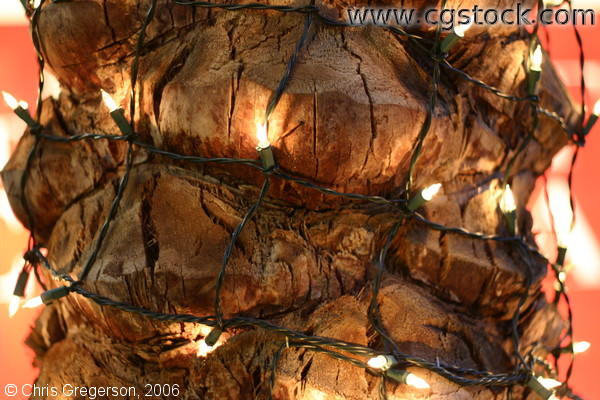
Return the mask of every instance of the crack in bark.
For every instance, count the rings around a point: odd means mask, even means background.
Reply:
[[[360,77],[366,96],[368,100],[370,121],[370,130],[369,147],[365,152],[365,156],[361,168],[357,169],[349,179],[350,180],[356,176],[359,170],[364,170],[368,160],[369,153],[373,153],[373,142],[377,135],[373,104],[373,100],[369,91],[366,77],[361,70],[361,66],[363,61],[362,57],[350,49],[345,34],[341,31],[342,43],[343,47],[351,56],[357,60],[356,71],[357,75]],[[370,191],[370,181],[367,180],[367,191]]]
[[[146,266],[149,270],[152,284],[155,285],[155,276],[154,272],[156,263],[159,258],[160,248],[152,215],[152,206],[151,204],[154,191],[156,188],[157,183],[156,179],[152,179],[149,184],[144,190],[144,196],[141,204],[140,215],[144,251],[146,262]]]
[[[188,46],[184,46],[176,57],[175,57],[163,76],[156,83],[153,93],[153,106],[155,117],[155,123],[157,127],[160,126],[160,107],[164,90],[167,85],[176,78],[176,77],[181,71],[185,65],[191,53],[191,49]]]
[[[116,37],[116,33],[113,27],[111,26],[110,21],[107,4],[108,0],[103,0],[102,3],[104,20],[105,24],[109,30],[111,34],[112,41],[113,43],[117,41]]]
[[[313,120],[312,141],[313,157],[315,161],[315,169],[314,176],[318,177],[319,165],[319,159],[317,150],[318,142],[318,105],[317,107],[318,101],[318,95],[315,82],[313,82],[314,91],[313,92]]]

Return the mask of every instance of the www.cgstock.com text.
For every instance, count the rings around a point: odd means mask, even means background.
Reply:
[[[435,26],[441,25],[444,30],[452,29],[453,25],[464,24],[487,25],[491,26],[500,24],[509,25],[529,26],[538,23],[545,25],[596,25],[596,14],[594,9],[553,9],[549,8],[538,10],[535,14],[533,9],[524,7],[519,3],[515,8],[500,9],[482,8],[476,5],[469,9],[464,8],[458,9],[432,9],[422,10],[407,8],[346,8],[347,20],[351,25],[363,25],[396,26],[409,27],[424,24]]]

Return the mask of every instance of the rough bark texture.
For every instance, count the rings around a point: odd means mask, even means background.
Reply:
[[[426,113],[432,62],[411,45],[379,27],[340,29],[316,22],[285,95],[271,118],[269,133],[280,167],[337,190],[392,197],[402,190],[412,147]],[[304,20],[301,15],[259,11],[231,12],[186,8],[161,0],[141,59],[135,127],[141,139],[162,148],[191,155],[255,158],[255,127],[301,33]],[[366,318],[375,259],[393,219],[379,207],[331,198],[275,178],[266,203],[243,232],[228,268],[223,295],[225,313],[259,316],[291,328],[373,346],[382,345]],[[131,180],[105,244],[85,286],[108,297],[158,311],[213,315],[214,281],[231,233],[255,198],[262,176],[244,167],[196,166],[172,161],[137,150]],[[95,305],[84,298],[72,296],[44,309],[28,342],[36,351],[40,385],[137,386],[142,394],[146,383],[182,384],[182,398],[249,399],[267,395],[270,362],[282,338],[257,330],[230,331],[228,341],[206,357],[197,357],[198,342],[206,332],[201,326],[160,323]],[[510,244],[477,241],[435,231],[410,221],[404,225],[393,243],[379,300],[384,324],[403,351],[432,360],[498,372],[510,372],[514,363],[510,326],[527,268]],[[415,188],[442,181],[444,190],[423,210],[427,217],[443,224],[490,233],[506,233],[498,207],[500,175],[531,123],[528,104],[505,101],[444,71],[432,126],[416,169]],[[100,100],[99,89],[104,88],[124,105],[128,103],[130,65],[137,34],[149,1],[95,0],[45,4],[39,19],[44,56],[64,88],[59,100],[45,99],[41,120],[52,134],[65,136],[81,132],[118,133]],[[25,191],[34,218],[37,239],[48,247],[50,260],[64,271],[77,273],[88,256],[93,239],[108,210],[124,166],[125,144],[102,141],[62,144],[42,141]],[[275,399],[377,398],[378,380],[361,369],[303,350],[289,349],[280,360],[274,394]],[[474,28],[452,53],[451,62],[472,75],[508,93],[523,93],[528,36],[516,30]],[[523,209],[534,182],[567,140],[557,123],[543,116],[540,128],[515,167],[512,183],[520,208],[521,232],[529,232],[529,217]],[[534,280],[520,323],[522,353],[538,345],[555,346],[563,324],[538,287],[547,266],[535,258]],[[393,398],[472,399],[505,399],[507,391],[460,387],[433,374],[419,371],[433,387],[424,393],[403,385],[388,385]],[[14,210],[25,221],[19,182],[33,138],[26,132],[3,174]],[[542,105],[570,118],[575,112],[551,65],[546,64],[542,79]],[[319,5],[331,16],[343,15],[344,2],[330,1]],[[436,6],[436,2],[405,1],[403,7]],[[478,5],[510,5],[513,1],[488,1]],[[517,390],[514,398],[525,398],[527,394]]]

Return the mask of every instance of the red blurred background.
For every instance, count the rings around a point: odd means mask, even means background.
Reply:
[[[600,168],[600,123],[598,123],[580,154],[575,171],[574,186],[577,224],[572,234],[569,250],[570,260],[574,267],[567,281],[574,312],[574,331],[576,340],[585,340],[592,343],[591,349],[577,357],[571,383],[576,393],[589,400],[600,398],[600,385],[596,382],[600,355],[600,325],[597,308],[600,303],[600,217],[598,172]],[[3,189],[0,184],[0,394],[7,384],[23,385],[34,381],[38,371],[32,366],[33,353],[23,344],[38,310],[21,310],[10,320],[7,314],[7,303],[12,292],[18,268],[22,266],[22,256],[29,236],[10,211]],[[0,66],[0,88],[34,105],[37,87],[37,67],[27,24],[18,0],[2,0],[0,7],[0,52],[2,59]],[[545,43],[554,63],[575,101],[582,100],[578,90],[580,75],[578,60],[579,55],[572,26],[548,28],[549,41]],[[558,221],[564,225],[570,216],[566,183],[571,149],[566,149],[556,157],[548,176],[550,200]],[[586,56],[587,104],[591,106],[600,96],[600,45],[600,29],[596,26],[583,26],[579,28],[583,37]],[[548,223],[548,214],[540,181],[529,204],[534,216],[534,231],[546,254],[552,254],[554,246]],[[2,104],[0,108],[0,168],[4,165],[23,130],[23,124]],[[595,8],[600,18],[600,5],[598,0],[574,0],[573,5],[580,8]],[[29,292],[36,290],[31,285]]]

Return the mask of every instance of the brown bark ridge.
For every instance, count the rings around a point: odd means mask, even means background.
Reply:
[[[336,28],[315,20],[290,82],[270,120],[269,135],[280,167],[289,172],[338,191],[395,197],[403,190],[411,151],[426,114],[432,64],[412,43],[378,27]],[[269,11],[233,12],[187,7],[160,0],[140,60],[135,128],[141,140],[174,152],[211,157],[256,158],[255,128],[303,29],[304,15]],[[268,197],[241,235],[228,266],[222,297],[225,314],[260,317],[295,330],[380,348],[384,345],[369,323],[367,313],[377,256],[395,217],[387,208],[328,196],[275,177]],[[529,273],[533,281],[519,321],[521,353],[555,347],[564,325],[539,288],[547,265],[536,256],[530,269],[512,244],[477,240],[434,230],[408,219],[392,243],[378,300],[383,324],[401,351],[430,360],[499,373],[511,372],[515,362],[510,324]],[[84,287],[92,292],[157,311],[209,315],[214,314],[215,278],[231,234],[257,196],[261,174],[243,166],[190,165],[136,149],[131,176],[115,220]],[[163,323],[98,305],[74,294],[44,309],[29,339],[40,368],[39,386],[135,386],[142,395],[148,383],[179,384],[181,398],[222,399],[267,398],[271,364],[283,337],[257,329],[237,329],[227,332],[227,342],[206,356],[198,356],[198,345],[207,328],[191,324]],[[505,100],[443,69],[437,107],[415,171],[415,189],[441,181],[442,192],[422,210],[426,217],[441,224],[490,233],[507,234],[498,207],[501,174],[531,125],[530,104]],[[44,58],[63,86],[59,100],[44,100],[41,121],[53,135],[66,136],[83,132],[118,133],[101,101],[99,91],[102,87],[123,105],[128,104],[131,64],[138,32],[150,1],[94,0],[44,3],[38,17]],[[25,222],[24,198],[33,214],[36,239],[48,248],[50,261],[63,272],[77,274],[85,262],[124,170],[125,143],[99,140],[64,144],[41,140],[23,196],[19,184],[33,136],[26,132],[2,175],[14,209]],[[353,365],[304,349],[285,349],[277,366],[274,399],[377,399],[380,379]],[[452,52],[449,61],[471,75],[507,93],[524,94],[529,35],[516,29],[474,29]],[[520,230],[530,242],[530,218],[524,208],[536,178],[547,168],[553,155],[568,141],[558,122],[541,115],[540,127],[517,161],[511,181],[519,207]],[[428,371],[412,368],[432,385],[425,393],[404,385],[386,384],[390,398],[470,399],[506,399],[509,391],[499,388],[461,387]],[[541,105],[571,120],[575,110],[550,63],[545,63],[541,84]],[[339,17],[351,2],[316,3],[327,14]],[[413,1],[403,6],[440,6],[435,2]],[[516,387],[513,398],[527,398],[527,392]],[[513,1],[490,1],[488,5],[512,5]]]

